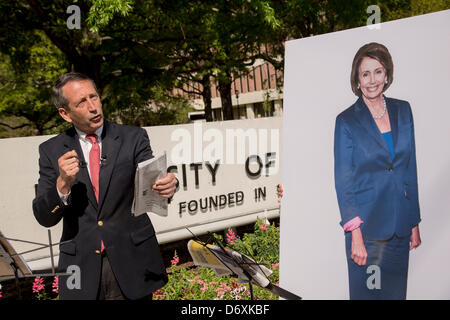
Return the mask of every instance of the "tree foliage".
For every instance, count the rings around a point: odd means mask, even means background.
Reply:
[[[152,125],[185,122],[190,108],[184,99],[172,95],[173,88],[181,88],[188,93],[202,95],[208,120],[212,120],[211,113],[211,81],[215,81],[219,88],[225,119],[233,119],[231,100],[231,86],[233,79],[246,74],[257,59],[269,62],[278,70],[284,70],[284,41],[365,25],[367,18],[366,8],[372,3],[368,0],[207,0],[75,0],[70,3],[62,0],[14,0],[0,3],[0,136],[53,133],[61,129],[63,125],[49,99],[51,85],[59,74],[71,70],[88,74],[96,83],[101,95],[105,114],[124,123],[140,125]],[[381,2],[382,22],[390,20],[450,8],[450,0],[389,0]],[[67,7],[73,4],[80,8],[82,29],[69,29],[66,23],[68,18]],[[186,86],[193,83],[198,86]]]
[[[50,101],[50,89],[54,80],[58,75],[67,71],[67,66],[62,55],[43,33],[39,31],[30,33],[25,41],[17,42],[8,48],[10,53],[0,53],[0,94],[0,124],[4,131],[0,134],[8,136],[11,130],[20,129],[22,134],[41,134],[54,132],[64,123],[59,117],[56,109]]]

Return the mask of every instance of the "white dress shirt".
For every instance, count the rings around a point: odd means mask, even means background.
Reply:
[[[90,151],[92,147],[92,142],[88,139],[86,138],[87,134],[75,128],[76,131],[78,135],[81,148],[83,153],[84,161],[85,164],[88,171],[90,177],[89,157]],[[97,136],[97,140],[100,150],[100,156],[102,153],[102,140],[101,136],[103,129],[103,125],[98,129],[97,129],[95,133]],[[69,193],[65,195],[63,194],[57,189],[59,195],[64,204],[67,205],[67,200],[70,194],[70,190]],[[81,158],[79,155],[79,159],[81,162]]]

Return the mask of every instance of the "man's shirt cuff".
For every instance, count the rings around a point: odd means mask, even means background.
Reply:
[[[64,204],[65,205],[67,206],[68,204],[68,199],[71,193],[69,190],[69,193],[65,195],[61,193],[58,189],[57,187],[57,191],[59,196],[61,200]]]

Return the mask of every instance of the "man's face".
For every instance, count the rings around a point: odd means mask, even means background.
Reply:
[[[64,95],[68,102],[69,109],[60,108],[58,109],[61,116],[64,120],[73,124],[79,130],[87,134],[92,134],[103,125],[103,117],[101,101],[99,96],[90,80],[84,80],[82,81],[73,81],[69,82],[62,87]]]

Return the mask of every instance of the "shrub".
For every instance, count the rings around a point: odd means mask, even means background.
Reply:
[[[248,283],[239,283],[236,278],[228,276],[216,276],[212,268],[200,267],[188,268],[180,265],[180,259],[175,250],[171,264],[168,283],[162,288],[153,293],[153,300],[250,300],[250,289]],[[232,249],[244,254],[267,267],[273,271],[269,278],[272,283],[278,285],[279,279],[279,244],[280,230],[273,224],[267,224],[261,220],[257,220],[254,227],[254,233],[245,233],[241,239],[229,228],[223,244],[226,249]],[[32,289],[36,299],[58,299],[58,278],[54,277],[51,290],[46,288],[44,279],[36,276]],[[267,290],[254,285],[254,298],[260,300],[276,300],[279,298]],[[214,234],[216,238],[223,242],[223,236]],[[0,299],[2,294],[0,290]]]
[[[250,291],[248,283],[238,283],[235,278],[227,276],[217,277],[212,269],[201,266],[191,269],[178,265],[179,259],[175,251],[175,253],[169,275],[169,281],[166,286],[154,292],[154,300],[213,300],[220,299],[229,300],[250,299]],[[269,278],[271,282],[278,285],[279,277],[279,229],[274,224],[270,225],[258,220],[255,224],[254,233],[250,234],[245,234],[242,239],[235,235],[232,229],[229,229],[226,236],[225,248],[232,249],[244,254],[252,258],[257,262],[261,263],[272,269],[273,273]],[[275,300],[279,298],[267,290],[253,285],[255,299],[266,300]],[[215,237],[222,241],[223,237],[215,233]]]

